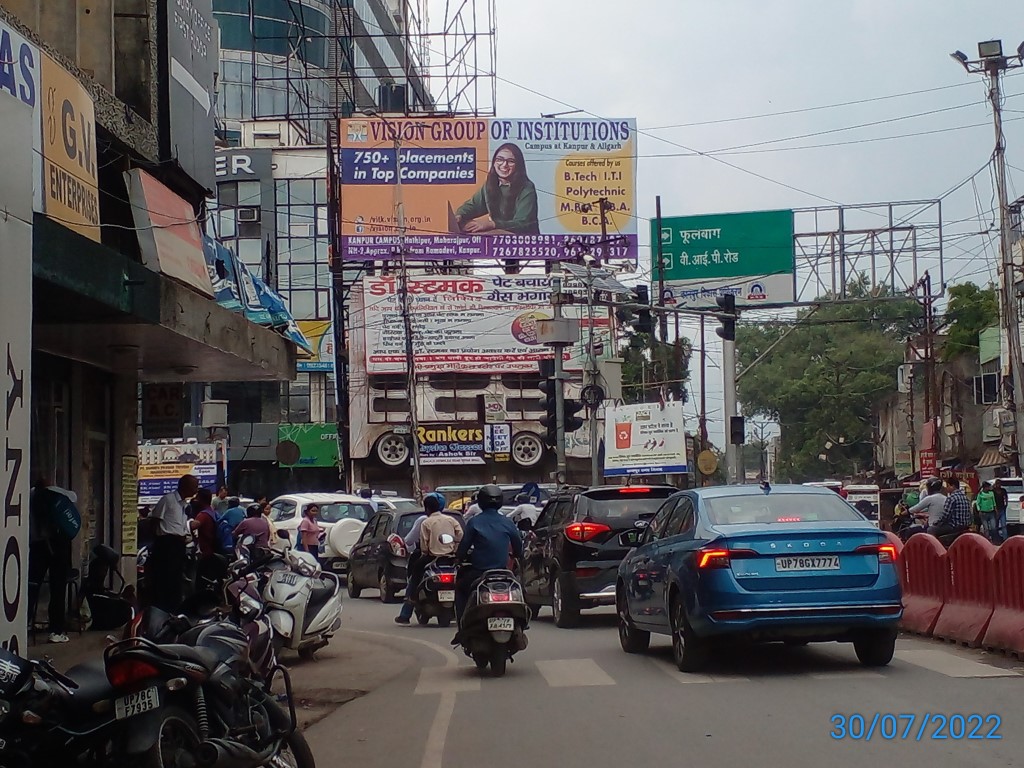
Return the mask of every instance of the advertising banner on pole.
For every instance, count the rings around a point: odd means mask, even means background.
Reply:
[[[0,435],[5,451],[5,461],[0,462],[0,485],[4,490],[0,576],[4,610],[0,615],[0,646],[22,655],[27,655],[28,600],[28,566],[31,421],[31,382],[33,294],[32,273],[33,251],[33,136],[38,134],[32,100],[26,98],[25,88],[35,88],[27,62],[38,61],[38,50],[23,43],[7,29],[0,24],[0,54],[16,62],[5,66],[9,84],[7,90],[0,89],[0,119],[8,145],[0,163],[0,202],[6,214],[0,218],[0,275],[0,350],[3,410],[0,414]]]
[[[629,475],[682,474],[688,472],[687,446],[682,402],[607,406],[605,417],[605,457],[604,476],[608,477]]]
[[[326,320],[298,320],[297,324],[299,329],[311,345],[313,352],[304,357],[305,353],[301,353],[296,365],[296,371],[301,372],[334,372],[334,331],[332,323]]]
[[[353,261],[392,259],[399,245],[396,219],[397,185],[400,180],[406,227],[406,256],[414,260],[470,260],[477,259],[553,261],[569,257],[568,245],[601,240],[601,216],[596,202],[603,197],[611,203],[606,230],[618,239],[606,246],[606,260],[636,262],[637,252],[635,176],[636,160],[636,127],[634,119],[365,118],[342,119],[340,133],[342,259]]]
[[[653,280],[658,280],[658,238],[660,237],[668,304],[689,307],[713,307],[717,296],[727,292],[735,295],[737,306],[754,306],[795,301],[794,216],[791,210],[766,211],[663,218],[659,234],[655,220],[651,223]]]
[[[552,358],[552,349],[543,345],[537,335],[537,320],[552,318],[550,278],[546,276],[471,276],[453,275],[409,278],[409,290],[416,365],[419,372],[536,372],[538,360]],[[365,279],[362,288],[367,373],[403,373],[407,370],[404,323],[402,319],[398,280],[391,277]],[[586,360],[585,346],[590,340],[587,306],[573,305],[566,308],[566,316],[581,318],[581,341],[564,352],[565,370],[582,370]],[[610,358],[615,353],[607,311],[597,308],[594,324],[594,345],[598,361]]]
[[[138,449],[139,462],[138,473],[138,504],[142,506],[153,506],[163,496],[176,490],[178,481],[182,475],[191,474],[198,478],[200,486],[214,490],[217,482],[217,444],[182,443],[178,444],[152,444],[140,445]]]

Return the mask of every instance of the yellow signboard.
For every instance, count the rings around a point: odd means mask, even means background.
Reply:
[[[42,57],[42,87],[41,120],[43,171],[43,206],[45,215],[95,241],[100,241],[96,135],[93,101],[81,82],[45,53]]]

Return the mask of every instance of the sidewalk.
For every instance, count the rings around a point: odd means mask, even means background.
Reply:
[[[289,670],[300,727],[304,729],[318,722],[341,706],[372,691],[404,671],[413,662],[413,657],[381,643],[368,641],[341,630],[328,647],[318,652],[315,661],[305,662],[291,651],[284,651],[278,661]],[[65,671],[76,664],[101,658],[108,634],[120,638],[121,631],[108,632],[85,632],[80,636],[76,633],[69,634],[70,642],[63,644],[48,644],[46,632],[39,632],[35,644],[30,643],[28,656],[37,660],[47,656],[58,670]],[[274,690],[282,690],[279,683]]]

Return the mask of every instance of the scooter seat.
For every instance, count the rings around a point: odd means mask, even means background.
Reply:
[[[335,595],[335,585],[333,582],[323,579],[314,582],[309,600],[309,608],[306,613],[310,615],[329,601]]]

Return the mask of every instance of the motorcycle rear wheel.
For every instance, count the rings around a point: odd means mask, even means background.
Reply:
[[[164,710],[156,743],[141,755],[140,764],[145,768],[184,768],[194,765],[194,753],[200,742],[200,738],[197,725],[193,716],[180,707],[170,706]]]
[[[296,729],[288,739],[285,747],[278,756],[273,759],[269,764],[273,768],[316,768],[315,758],[301,730]]]

